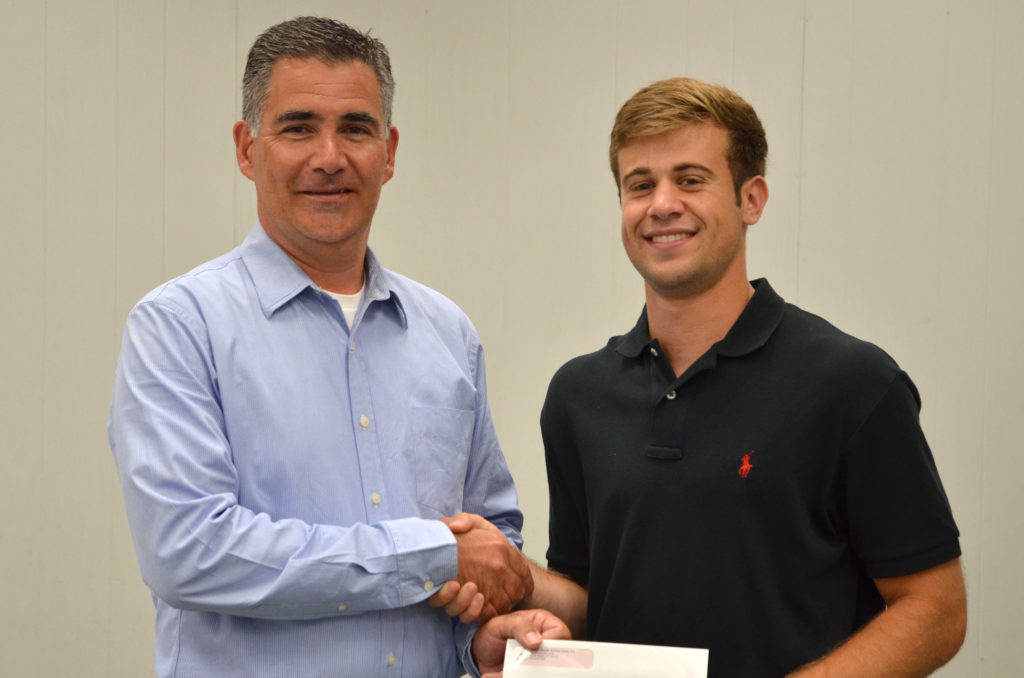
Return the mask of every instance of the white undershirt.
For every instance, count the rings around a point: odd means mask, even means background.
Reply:
[[[365,291],[365,281],[364,284],[357,293],[351,294],[341,294],[327,291],[329,295],[338,301],[349,328],[351,329],[354,321],[354,318]]]

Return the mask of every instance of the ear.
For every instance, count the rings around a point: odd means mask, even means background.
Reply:
[[[744,225],[748,226],[757,223],[767,202],[769,193],[766,181],[762,176],[756,176],[747,180],[740,189],[740,209]]]
[[[252,152],[254,139],[251,133],[248,123],[243,120],[238,120],[233,127],[233,136],[236,148],[236,157],[239,168],[242,174],[251,180],[254,180],[254,172],[252,158]]]
[[[391,126],[388,131],[388,135],[385,141],[387,152],[387,159],[382,183],[386,183],[393,177],[395,166],[395,161],[399,135],[397,127]]]

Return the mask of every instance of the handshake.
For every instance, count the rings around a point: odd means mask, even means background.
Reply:
[[[458,551],[458,571],[456,579],[446,582],[428,601],[433,607],[444,607],[448,615],[457,616],[465,623],[476,621],[486,622],[497,615],[507,613],[517,604],[533,592],[534,582],[529,562],[523,554],[513,546],[497,527],[480,515],[461,513],[455,516],[441,519],[455,535]]]
[[[546,577],[544,571],[531,565],[524,555],[512,545],[498,528],[480,515],[461,513],[453,517],[441,519],[455,535],[458,551],[457,579],[446,582],[427,602],[434,607],[443,607],[449,616],[457,616],[465,623],[479,621],[485,623],[474,636],[472,652],[478,667],[485,677],[500,675],[506,639],[515,637],[525,648],[534,649],[540,646],[542,638],[571,638],[568,626],[550,611],[541,609],[511,611],[516,604],[523,602],[527,607],[534,590],[534,572],[540,577]]]

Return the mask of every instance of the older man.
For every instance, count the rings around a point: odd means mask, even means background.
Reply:
[[[533,587],[529,569],[519,550],[521,521],[515,490],[493,428],[486,392],[482,348],[472,325],[453,303],[431,290],[384,268],[366,245],[382,186],[393,176],[399,131],[390,123],[394,86],[386,49],[379,41],[333,20],[305,17],[279,24],[260,35],[250,50],[243,81],[243,119],[233,126],[238,165],[256,187],[258,223],[240,247],[152,291],[130,312],[116,374],[109,433],[143,578],[151,589],[156,608],[156,669],[158,676],[460,676],[475,628],[426,603],[445,584],[445,599],[456,594],[465,622],[506,611]],[[541,614],[523,622],[551,629]],[[447,526],[458,513],[462,519],[457,533]]]

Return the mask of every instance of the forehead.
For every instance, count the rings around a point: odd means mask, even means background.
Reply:
[[[380,89],[374,68],[361,61],[348,61],[336,63],[326,63],[317,59],[307,58],[301,59],[286,57],[275,62],[270,76],[264,114],[272,116],[285,110],[305,110],[325,112],[358,110],[371,113],[379,118],[381,113]]]
[[[654,171],[683,164],[698,164],[714,169],[728,168],[729,137],[725,129],[715,123],[699,122],[686,125],[654,135],[638,137],[629,140],[618,152],[620,177],[637,170]]]

